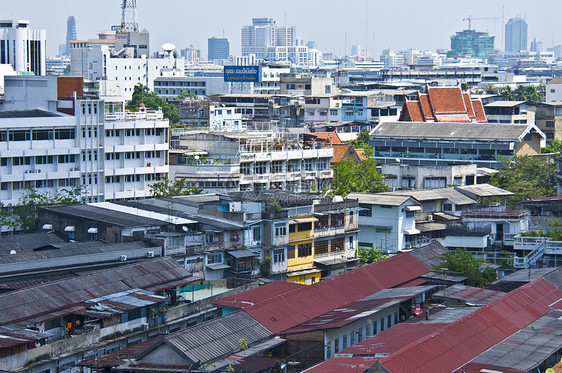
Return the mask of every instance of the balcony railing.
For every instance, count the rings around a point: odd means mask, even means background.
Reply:
[[[520,220],[525,219],[530,217],[530,210],[508,210],[502,211],[490,209],[480,209],[478,210],[467,210],[462,213],[463,218],[484,219],[499,219]]]
[[[112,113],[110,114],[105,114],[105,120],[109,121],[128,120],[138,120],[142,119],[149,120],[163,120],[163,112],[160,110],[156,111],[148,110],[147,111],[129,112],[130,111]]]

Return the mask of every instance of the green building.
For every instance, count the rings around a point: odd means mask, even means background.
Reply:
[[[451,50],[448,54],[449,57],[483,57],[494,52],[494,36],[490,36],[485,32],[478,32],[474,30],[464,30],[451,36]]]

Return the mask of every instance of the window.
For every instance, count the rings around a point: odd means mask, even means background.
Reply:
[[[305,171],[312,171],[313,169],[313,161],[311,159],[308,159],[304,160],[304,167]]]
[[[284,223],[276,223],[275,226],[275,235],[276,237],[285,236],[287,235],[287,231],[286,224]]]
[[[546,121],[546,127],[549,128],[554,128],[555,124],[555,122],[553,121]]]
[[[287,259],[291,259],[295,258],[295,246],[293,245],[289,245],[287,249]]]
[[[64,139],[74,139],[75,137],[75,133],[74,129],[55,129],[55,139],[63,140]]]
[[[363,216],[370,217],[372,216],[372,206],[370,205],[364,204],[360,204],[359,206],[361,210],[359,212],[359,216]]]
[[[346,334],[342,336],[342,348],[345,350],[347,347],[347,334]]]
[[[30,131],[28,130],[16,130],[14,131],[9,131],[9,141],[23,141],[30,140]]]
[[[305,223],[299,223],[298,226],[298,230],[299,232],[308,231],[312,230],[312,224],[311,222],[307,222]]]
[[[254,174],[263,174],[267,173],[267,166],[265,162],[256,162],[254,166]]]
[[[349,215],[349,224],[354,224],[354,214],[355,216],[354,212],[350,212]]]
[[[334,341],[334,352],[337,353],[339,352],[339,338],[336,338]]]
[[[409,218],[414,218],[415,216],[415,211],[406,211],[406,217]]]
[[[282,161],[273,161],[271,165],[271,172],[274,173],[282,173],[283,171],[283,165]]]
[[[261,239],[261,227],[259,226],[254,226],[252,230],[252,234],[254,242],[255,241],[260,241]]]
[[[53,137],[53,131],[51,130],[32,130],[32,139],[35,140],[51,140]]]
[[[299,244],[298,247],[298,257],[304,257],[312,255],[312,243],[306,243],[304,244]]]
[[[216,253],[212,254],[209,254],[207,258],[207,264],[223,263],[222,262],[222,254],[220,253]]]
[[[291,224],[290,226],[289,224],[289,233],[293,233],[297,230],[296,229],[295,230],[296,226],[295,224]]]
[[[381,318],[380,321],[380,331],[382,332],[384,329],[384,318]]]
[[[387,328],[391,327],[392,323],[392,315],[388,315],[387,320]]]
[[[273,252],[273,262],[276,263],[281,263],[285,261],[285,256],[284,249],[275,249]]]
[[[329,341],[326,346],[326,356],[328,359],[331,358],[331,345],[332,345],[331,341]]]

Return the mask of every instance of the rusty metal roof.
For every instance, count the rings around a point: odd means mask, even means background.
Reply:
[[[186,283],[195,280],[187,270],[170,258],[159,258],[82,275],[67,279],[49,282],[38,286],[0,294],[0,325],[4,325],[19,321],[33,319],[33,320],[48,319],[54,314],[80,304],[87,300],[136,288],[144,289],[156,285],[161,285],[182,279]]]
[[[438,332],[415,341],[394,354],[379,361],[380,366],[390,373],[410,371],[414,362],[416,370],[422,372],[447,373],[455,370],[549,312],[551,304],[562,298],[562,291],[544,278],[540,278],[531,283],[517,289],[452,323],[445,326]]]

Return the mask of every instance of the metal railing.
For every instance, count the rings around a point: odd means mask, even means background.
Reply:
[[[546,244],[547,243],[543,241],[533,250],[529,254],[524,257],[514,257],[514,268],[528,268],[536,263],[544,254]]]

